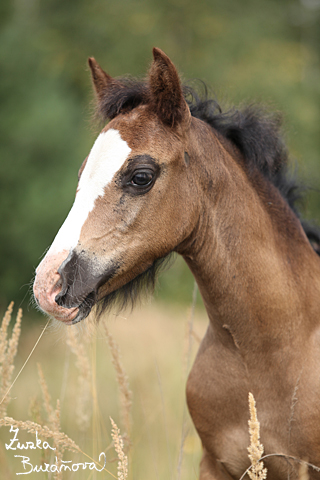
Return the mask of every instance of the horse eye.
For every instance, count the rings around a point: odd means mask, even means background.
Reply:
[[[144,187],[150,185],[153,179],[153,175],[151,172],[147,172],[143,171],[141,172],[137,172],[132,178],[130,182],[131,185],[139,187]]]

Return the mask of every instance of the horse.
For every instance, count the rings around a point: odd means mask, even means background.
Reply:
[[[319,251],[320,239],[318,230],[299,218],[297,182],[289,175],[287,151],[281,136],[279,117],[255,105],[223,112],[216,101],[182,84],[175,66],[164,52],[154,47],[151,66],[146,79],[114,78],[104,72],[94,58],[88,59],[99,114],[105,125],[80,169],[76,197],[70,212],[36,271],[34,296],[41,310],[69,326],[86,318],[94,306],[99,313],[116,303],[120,307],[133,303],[143,291],[153,287],[158,272],[172,252],[182,255],[197,282],[209,319],[208,326],[187,381],[186,395],[189,411],[202,443],[203,453],[200,465],[200,480],[238,480],[248,466],[248,392],[253,394],[257,405],[265,454],[283,454],[320,466],[320,271]],[[271,456],[265,461],[270,479],[298,478],[298,463]],[[310,479],[320,478],[316,470],[310,470]]]

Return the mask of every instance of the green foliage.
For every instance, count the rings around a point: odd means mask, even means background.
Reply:
[[[90,126],[91,87],[85,59],[93,55],[111,75],[143,75],[151,60],[151,48],[158,45],[175,61],[184,78],[202,78],[214,89],[218,99],[228,98],[229,104],[245,101],[261,101],[284,113],[288,145],[304,178],[311,179],[314,186],[319,185],[320,63],[319,46],[320,0],[244,0],[240,2],[232,0],[111,0],[107,2],[100,0],[45,0],[16,1],[2,0],[0,8],[0,102],[0,202],[0,253],[1,257],[0,302],[13,298],[20,300],[25,296],[39,258],[53,238],[71,206],[77,182],[77,170],[88,153],[95,136]],[[165,278],[159,294],[175,299],[179,290],[190,300],[193,280],[179,261]],[[308,214],[319,219],[320,195],[312,195]]]

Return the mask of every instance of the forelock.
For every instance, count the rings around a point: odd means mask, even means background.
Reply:
[[[97,116],[101,118],[104,121],[111,120],[121,113],[128,113],[138,106],[148,104],[150,96],[147,82],[131,78],[126,77],[124,78],[117,79],[118,81],[110,86],[104,95],[102,95],[98,102],[97,109]]]

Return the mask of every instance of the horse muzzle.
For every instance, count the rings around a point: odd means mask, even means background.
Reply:
[[[45,257],[36,270],[36,276],[33,288],[35,298],[39,306],[44,312],[57,319],[67,324],[74,324],[86,318],[97,301],[99,287],[104,284],[113,277],[118,267],[115,263],[108,264],[108,267],[103,268],[96,257],[88,255],[84,251],[78,252],[74,250],[70,252],[64,251],[57,254],[50,254]]]
[[[61,292],[62,286],[62,282],[61,277],[58,271],[59,267],[68,255],[69,251],[64,251],[57,254],[47,255],[38,266],[36,270],[36,275],[33,287],[34,296],[38,305],[42,311],[55,318],[67,324],[71,324],[77,315],[79,309],[78,307],[68,308],[58,304],[56,301],[56,297]]]

